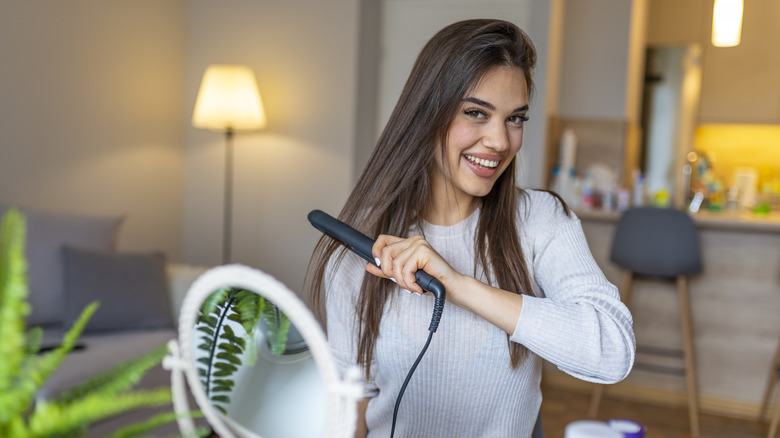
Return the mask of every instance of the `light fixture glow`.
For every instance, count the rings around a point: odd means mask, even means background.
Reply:
[[[714,4],[712,30],[712,44],[716,47],[731,47],[739,45],[741,40],[741,34],[743,10],[743,0],[715,0]]]
[[[251,69],[245,66],[229,65],[213,65],[208,67],[204,74],[193,114],[192,123],[195,127],[219,130],[244,130],[263,129],[266,124],[266,118],[254,75]]]

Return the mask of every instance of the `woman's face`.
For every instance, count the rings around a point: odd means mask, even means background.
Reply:
[[[436,161],[437,167],[432,176],[432,183],[434,199],[453,201],[461,205],[470,205],[475,198],[484,196],[489,193],[497,179],[506,169],[522,146],[524,121],[527,121],[528,103],[527,84],[522,70],[516,67],[495,67],[486,74],[473,90],[464,96],[448,133],[443,153],[440,148],[436,148]]]

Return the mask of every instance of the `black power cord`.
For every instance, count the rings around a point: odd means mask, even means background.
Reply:
[[[442,315],[444,303],[444,298],[439,298],[437,297],[435,301],[433,314],[429,328],[429,334],[425,344],[408,373],[403,383],[396,400],[394,408],[391,432],[390,438],[393,438],[395,430],[397,416],[401,400],[408,384],[419,363],[426,352],[431,341],[433,335],[436,331]]]
[[[308,219],[315,228],[343,243],[348,248],[370,263],[377,265],[372,255],[373,240],[346,224],[319,210],[313,210],[308,214]],[[415,279],[418,285],[425,291],[434,294],[435,298],[434,310],[429,328],[429,335],[424,346],[407,375],[397,397],[394,409],[391,433],[391,438],[394,434],[398,411],[402,397],[411,378],[419,363],[427,350],[432,338],[438,327],[443,311],[446,293],[445,289],[441,282],[423,270],[418,270],[415,274]]]

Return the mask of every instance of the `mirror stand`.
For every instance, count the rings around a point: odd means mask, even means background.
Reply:
[[[192,353],[194,340],[192,335],[203,301],[215,291],[229,287],[251,291],[271,302],[288,317],[292,325],[296,328],[307,345],[321,377],[327,400],[327,409],[321,437],[350,437],[354,435],[357,401],[363,396],[359,370],[355,367],[348,370],[343,380],[339,376],[335,361],[329,349],[325,335],[311,312],[297,295],[276,279],[256,269],[237,264],[215,267],[201,275],[192,285],[184,298],[179,316],[178,339],[169,341],[169,354],[163,361],[163,366],[171,371],[173,406],[179,417],[178,424],[183,437],[194,437],[196,429],[193,420],[189,416],[190,409],[187,397],[187,385],[199,408],[210,425],[221,438],[231,438],[258,437],[213,407],[202,386]]]

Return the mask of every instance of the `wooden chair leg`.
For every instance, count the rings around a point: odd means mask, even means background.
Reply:
[[[691,436],[695,438],[699,437],[698,404],[697,376],[695,362],[692,323],[692,315],[691,311],[687,277],[680,275],[677,279],[682,337],[684,354],[685,370],[685,376],[687,389],[689,417],[691,432]]]
[[[606,386],[602,384],[595,384],[590,404],[588,415],[589,418],[596,418],[598,413],[599,408]],[[633,273],[627,270],[623,275],[622,281],[619,290],[621,296],[621,300],[627,307],[630,297],[633,277]]]
[[[619,292],[621,296],[621,300],[627,307],[629,304],[630,297],[631,295],[631,291],[633,279],[633,273],[627,270],[623,275],[622,281],[620,287]]]
[[[768,407],[777,382],[778,374],[778,369],[780,366],[780,343],[778,347],[770,368],[770,371],[761,405],[759,417],[759,421],[765,421]]]
[[[605,385],[601,384],[595,384],[589,408],[588,417],[594,419],[597,417],[598,411],[603,394],[605,389]]]
[[[768,438],[774,438],[776,434],[778,429],[778,425],[780,422],[780,399],[775,404],[768,434]]]

